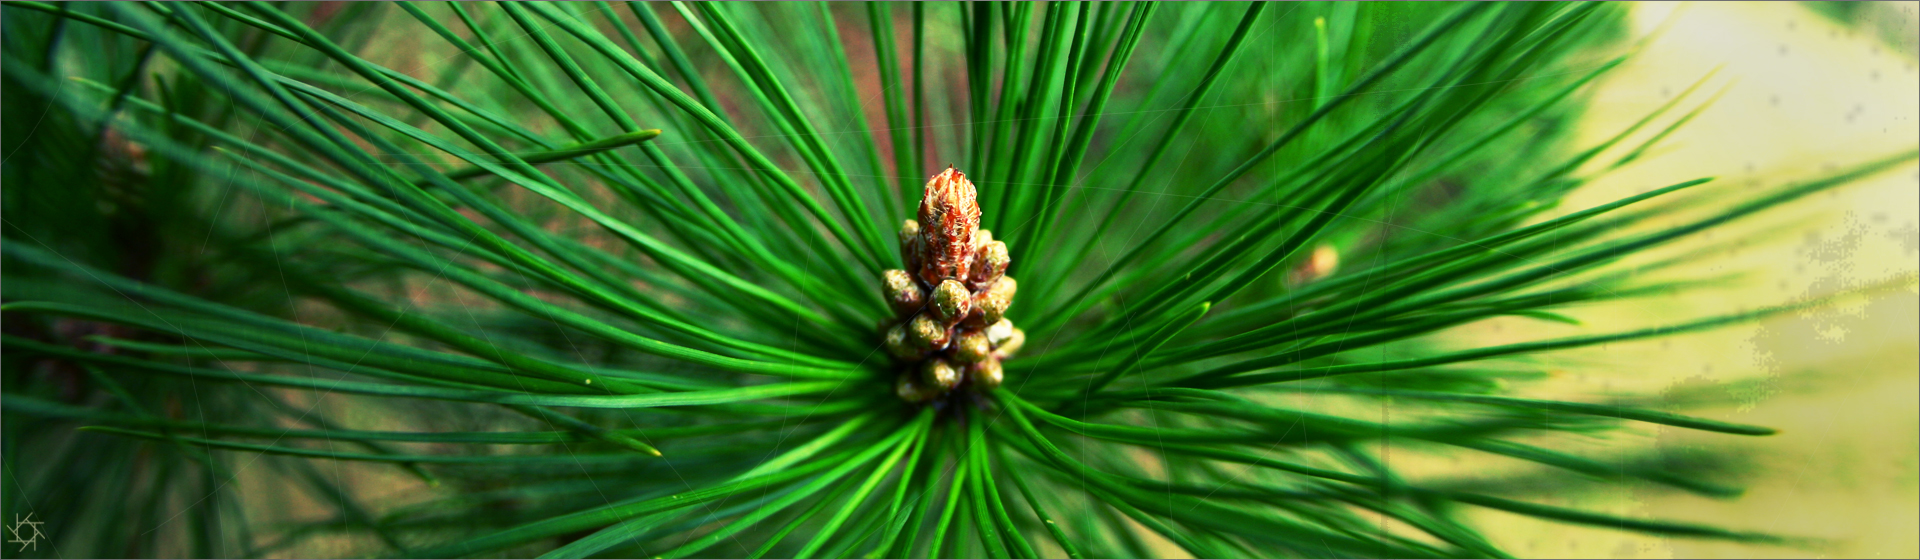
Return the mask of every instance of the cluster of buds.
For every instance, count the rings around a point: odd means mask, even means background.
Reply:
[[[990,231],[979,229],[980,212],[975,186],[951,166],[927,182],[916,220],[905,221],[898,235],[906,270],[887,270],[884,274],[884,294],[895,316],[887,325],[885,340],[889,353],[910,366],[896,378],[895,393],[908,403],[929,402],[962,388],[987,392],[1003,382],[1002,361],[1017,351],[1024,342],[1024,334],[1004,317],[1017,289],[1017,282],[1006,273],[1011,262],[1005,242],[995,241]]]

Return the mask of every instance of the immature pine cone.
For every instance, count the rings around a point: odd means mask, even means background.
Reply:
[[[884,325],[887,350],[905,366],[895,384],[895,393],[907,402],[922,403],[936,400],[962,388],[988,392],[1003,382],[1002,360],[1009,358],[1024,341],[1024,334],[1003,317],[1015,297],[1017,282],[1006,274],[1012,263],[1006,243],[994,240],[990,231],[978,229],[980,214],[976,188],[964,175],[952,166],[932,177],[926,185],[916,221],[906,220],[898,233],[905,270],[885,270],[882,291],[895,317]]]
[[[918,214],[922,252],[918,272],[919,279],[929,286],[937,286],[945,279],[967,280],[976,248],[974,240],[980,217],[976,188],[963,174],[951,167],[932,177],[926,185]]]

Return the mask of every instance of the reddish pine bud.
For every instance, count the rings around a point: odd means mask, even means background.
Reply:
[[[887,270],[883,272],[884,295],[889,305],[897,315],[907,315],[919,310],[926,302],[925,293],[905,270]]]
[[[919,279],[928,285],[937,285],[947,279],[968,279],[976,248],[974,238],[980,219],[976,188],[962,173],[951,167],[935,175],[927,182],[918,212],[921,246],[921,260],[918,272]]]
[[[894,322],[884,323],[886,350],[913,368],[895,381],[895,393],[905,401],[918,404],[937,400],[963,384],[985,393],[1002,385],[1002,361],[1021,348],[1025,335],[1003,318],[1017,291],[1017,282],[1006,274],[1012,264],[1008,248],[989,231],[979,229],[980,211],[975,186],[960,172],[951,166],[928,180],[915,220],[905,220],[898,237],[905,269],[884,271],[883,293],[894,313]]]

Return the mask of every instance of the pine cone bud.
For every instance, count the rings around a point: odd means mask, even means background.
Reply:
[[[907,271],[918,271],[921,265],[920,257],[921,253],[920,230],[919,223],[913,220],[905,220],[898,232],[898,241],[903,263]]]
[[[911,373],[903,373],[896,378],[895,391],[897,396],[908,402],[915,403],[921,403],[929,401],[939,396],[942,391],[921,381],[918,375]]]
[[[1017,291],[1017,283],[1012,276],[1003,276],[974,296],[974,305],[980,311],[978,323],[986,325],[992,325],[1001,321],[1005,313],[1010,306]]]
[[[968,315],[972,311],[973,295],[959,281],[950,279],[942,282],[934,289],[931,310],[941,320],[951,324]]]
[[[1019,350],[1025,341],[1024,332],[1013,325],[1012,321],[1002,320],[989,327],[984,331],[994,349],[996,354],[1002,357],[1009,357]]]
[[[1026,340],[1026,337],[1023,330],[1016,328],[1011,328],[1012,333],[1008,338],[996,346],[995,353],[999,358],[1009,358],[1016,354],[1021,348]]]
[[[887,270],[883,272],[884,294],[890,307],[898,315],[907,315],[919,310],[926,302],[925,293],[905,270]]]
[[[948,326],[925,313],[917,316],[905,326],[909,338],[914,342],[916,347],[923,351],[937,351],[943,349],[949,341],[950,332]]]
[[[932,177],[926,185],[918,212],[922,246],[918,278],[928,285],[937,285],[947,279],[966,279],[969,274],[976,248],[974,236],[979,224],[980,214],[975,186],[952,166]]]
[[[970,329],[961,332],[954,343],[955,349],[954,356],[956,360],[962,363],[977,363],[990,357],[992,353],[992,346],[986,333],[977,329]]]
[[[968,375],[975,390],[982,392],[988,392],[1000,386],[1005,376],[1000,359],[990,356],[983,361],[970,365],[968,369]]]
[[[994,241],[982,245],[976,256],[970,278],[971,285],[976,289],[987,287],[992,285],[1003,276],[1010,266],[1011,262],[1007,246],[1002,242]]]
[[[1012,264],[1007,243],[995,240],[991,231],[978,229],[980,214],[975,186],[961,172],[950,166],[927,182],[916,220],[905,220],[897,234],[905,270],[886,270],[883,275],[883,293],[895,316],[883,324],[887,351],[904,363],[905,371],[895,381],[895,392],[902,400],[917,404],[944,399],[961,384],[984,393],[1000,387],[1005,377],[1002,362],[1022,347],[1026,336],[1004,317],[1018,290],[1017,281],[1006,274]]]
[[[909,333],[908,325],[904,323],[894,326],[886,331],[885,344],[889,353],[902,360],[910,360],[920,358],[925,350],[920,346],[920,342],[915,340]]]
[[[961,377],[961,372],[944,359],[934,358],[923,363],[920,372],[921,382],[944,391],[951,390],[959,384]]]

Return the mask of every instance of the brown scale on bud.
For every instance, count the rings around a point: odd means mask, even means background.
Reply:
[[[916,219],[904,221],[897,235],[904,269],[883,272],[883,294],[894,317],[882,323],[885,349],[904,367],[895,381],[894,393],[905,402],[920,404],[943,400],[956,391],[989,392],[1000,386],[1004,379],[1002,360],[1010,358],[1024,344],[1024,334],[1004,317],[1017,292],[1017,281],[1006,275],[1012,264],[1009,247],[979,226],[981,216],[975,187],[961,172],[950,166],[927,181]]]
[[[951,166],[944,171],[932,177],[926,184],[918,211],[921,245],[921,259],[918,275],[920,280],[929,285],[937,285],[945,279],[964,279],[968,277],[976,248],[974,236],[979,224],[980,214],[975,186],[960,172]]]
[[[905,270],[886,270],[883,275],[884,289],[884,295],[889,305],[896,315],[910,314],[918,310],[926,304],[926,294]]]

